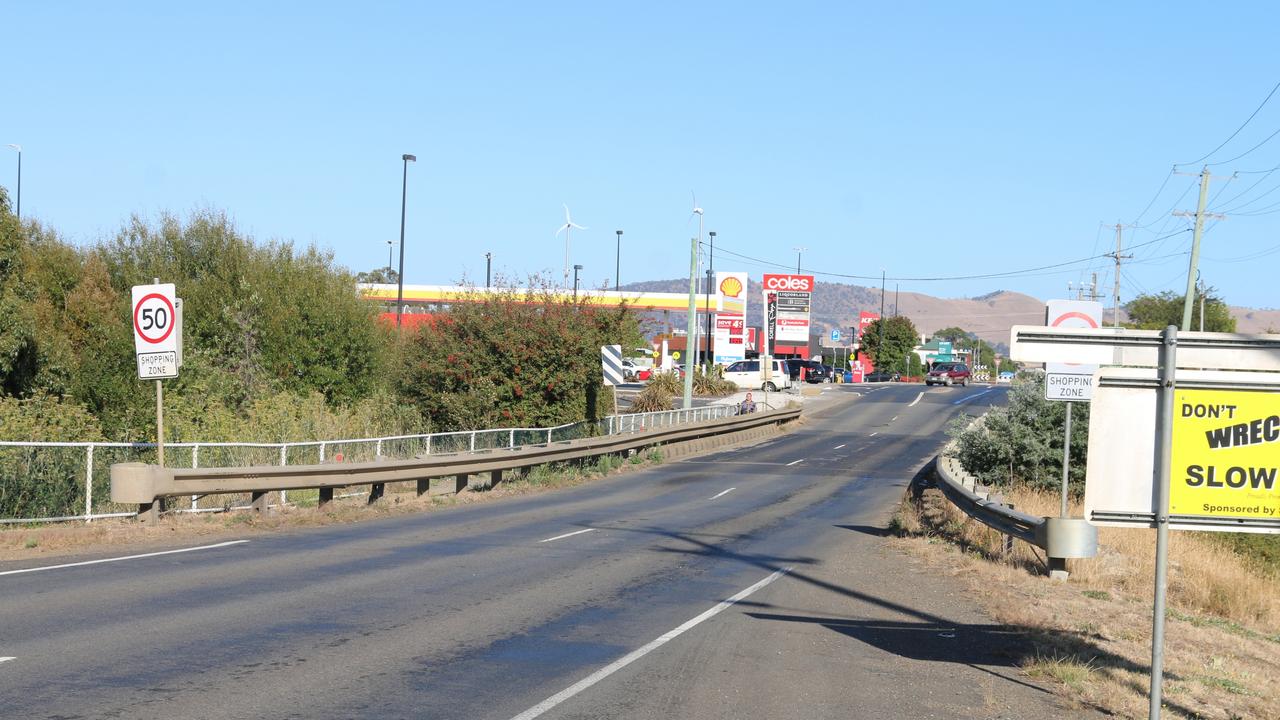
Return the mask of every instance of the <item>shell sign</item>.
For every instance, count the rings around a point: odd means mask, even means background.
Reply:
[[[741,280],[732,274],[720,281],[719,288],[720,294],[728,298],[737,298],[745,288]]]
[[[733,315],[746,315],[746,292],[748,274],[744,272],[717,272],[716,311],[722,314]]]

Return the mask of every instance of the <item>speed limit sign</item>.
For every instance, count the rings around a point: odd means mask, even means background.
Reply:
[[[132,320],[139,377],[144,380],[178,377],[179,340],[181,332],[175,287],[172,283],[133,286],[132,291]]]

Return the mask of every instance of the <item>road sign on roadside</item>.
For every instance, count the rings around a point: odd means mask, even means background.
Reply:
[[[1046,362],[1046,382],[1045,387],[1046,399],[1054,401],[1087,402],[1092,398],[1092,378],[1099,365],[1094,364],[1079,364],[1063,362]],[[1054,328],[1100,328],[1103,309],[1099,301],[1048,300],[1046,312],[1046,326]]]
[[[1280,524],[1280,374],[1268,373],[1179,370],[1174,391],[1169,480],[1169,525],[1170,529],[1278,533]],[[1099,384],[1092,406],[1085,502],[1086,518],[1098,525],[1152,527],[1157,511],[1154,489],[1158,382],[1154,370],[1109,367],[1098,374]]]
[[[175,287],[172,283],[133,286],[132,291],[132,323],[135,341],[135,351],[139,378],[146,380],[154,380],[177,377],[179,364],[179,339],[181,332]]]
[[[841,332],[837,329],[833,329],[831,332],[831,340],[836,342],[840,341],[841,337]]]
[[[608,386],[615,386],[625,383],[622,361],[621,345],[606,345],[601,347],[601,359],[604,384]]]

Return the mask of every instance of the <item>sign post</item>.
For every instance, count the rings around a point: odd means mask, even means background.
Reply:
[[[134,332],[136,363],[140,379],[156,381],[157,463],[164,467],[163,398],[162,379],[178,377],[181,329],[180,301],[176,297],[175,286],[171,283],[160,283],[158,277],[152,285],[132,286],[132,324]]]
[[[1092,377],[1098,368],[1097,364],[1080,364],[1060,362],[1046,362],[1046,400],[1066,402],[1060,509],[1060,517],[1068,518],[1068,500],[1072,411],[1072,402],[1088,402],[1092,396]],[[1057,328],[1098,328],[1101,324],[1103,310],[1100,301],[1049,300],[1046,307],[1046,326]]]
[[[1082,329],[1017,326],[1011,330],[1011,359],[1026,361],[1064,361],[1131,366],[1101,369],[1090,382],[1100,390],[1093,401],[1085,507],[1086,520],[1101,525],[1152,527],[1156,532],[1149,718],[1158,719],[1161,713],[1169,529],[1181,529],[1280,533],[1280,486],[1275,479],[1280,470],[1275,443],[1280,442],[1280,414],[1275,411],[1280,384],[1280,336],[1193,332],[1180,333],[1172,324],[1162,331],[1123,330],[1116,328]],[[1179,479],[1171,484],[1175,461]]]

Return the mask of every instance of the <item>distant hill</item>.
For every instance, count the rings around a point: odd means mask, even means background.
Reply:
[[[922,334],[929,335],[942,328],[957,326],[974,333],[1002,349],[1008,345],[1010,328],[1017,324],[1043,324],[1045,309],[1042,300],[1021,293],[1000,290],[971,298],[940,298],[916,292],[903,292],[897,297],[898,313],[910,318]],[[813,300],[813,323],[826,334],[835,327],[847,332],[855,324],[860,311],[881,312],[880,289],[849,284],[817,281]],[[1232,307],[1239,332],[1258,333],[1280,328],[1280,310]],[[688,291],[688,279],[638,282],[622,286],[622,290],[679,293]],[[760,300],[762,289],[760,283],[753,279],[749,281],[750,324],[760,324]],[[887,315],[895,313],[895,293],[889,289],[883,306]],[[672,313],[669,320],[677,328],[684,328],[684,313]]]

